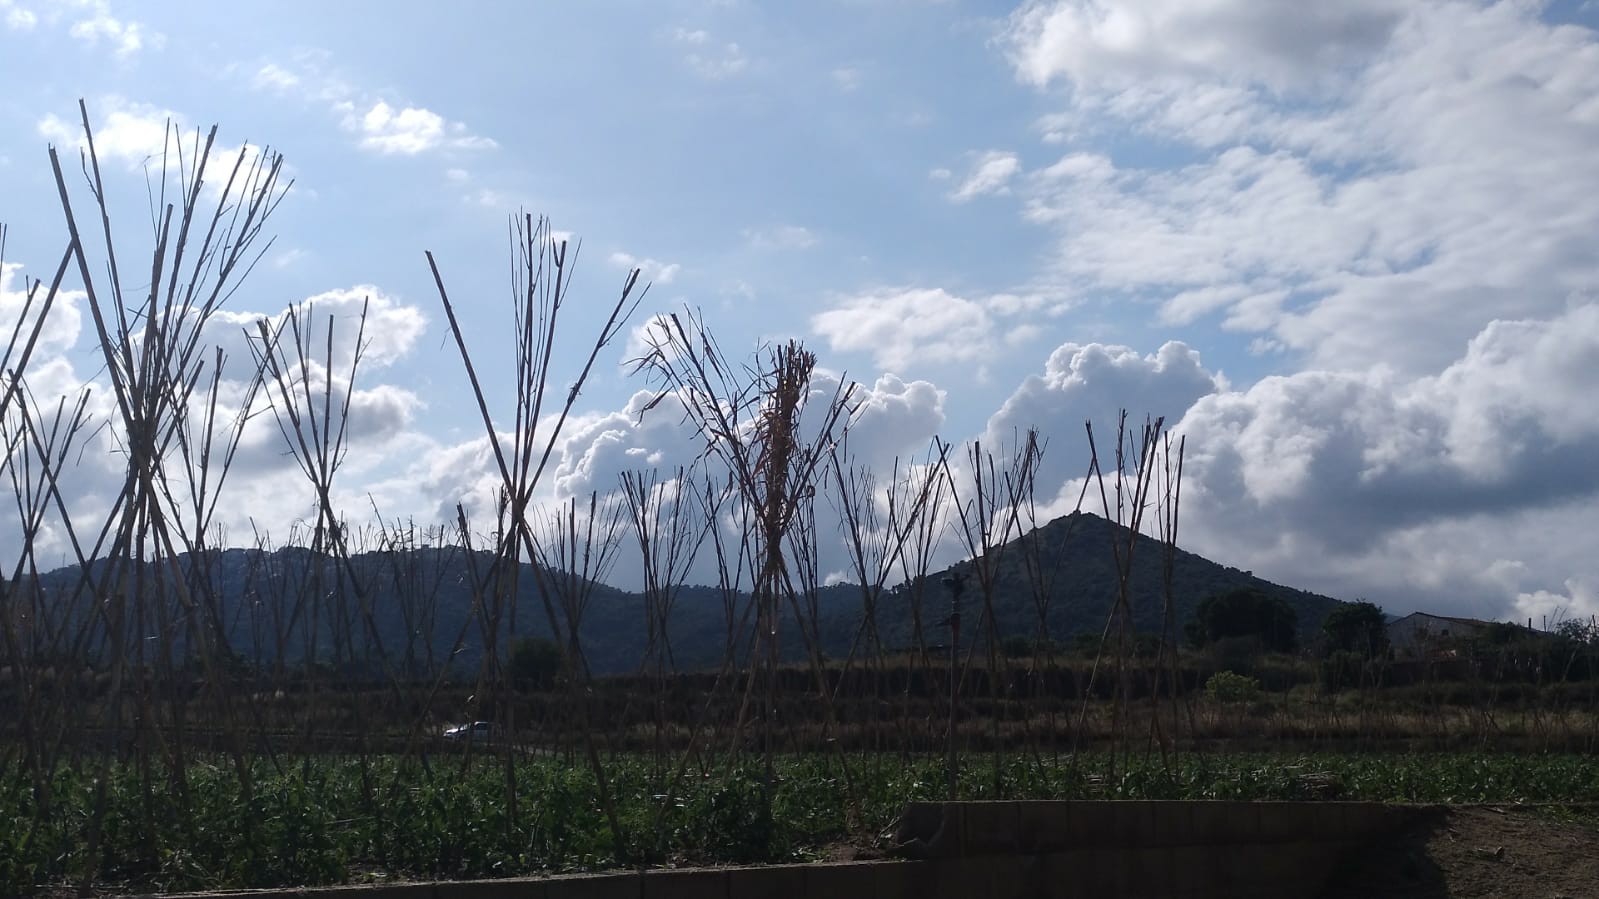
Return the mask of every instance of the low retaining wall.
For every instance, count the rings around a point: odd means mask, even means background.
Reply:
[[[907,806],[897,836],[907,854],[927,859],[930,865],[964,881],[981,895],[1067,899],[1082,897],[1270,897],[1312,895],[1323,886],[1346,853],[1397,831],[1422,809],[1355,802],[1278,802],[1048,801],[1036,802],[920,803]],[[960,895],[938,887],[934,895]]]
[[[254,899],[742,899],[966,899],[970,897],[1076,899],[1090,897],[1225,899],[1315,895],[1347,852],[1396,831],[1424,809],[1371,803],[1311,802],[1024,801],[1020,802],[914,803],[906,807],[896,837],[905,859],[716,869],[665,869],[640,872],[484,881],[358,886],[226,894]]]

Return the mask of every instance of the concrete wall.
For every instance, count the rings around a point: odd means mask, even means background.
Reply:
[[[1346,852],[1395,831],[1420,810],[1369,803],[1324,802],[1304,803],[1109,801],[918,803],[907,806],[896,836],[905,859],[888,861],[673,870],[489,881],[348,887],[228,894],[266,899],[678,899],[962,899],[970,897],[1077,899],[1081,897],[1182,897],[1192,899],[1315,895]]]
[[[906,808],[897,837],[909,853],[952,871],[963,866],[962,877],[986,881],[989,895],[1052,897],[1225,897],[1314,895],[1346,853],[1398,830],[1418,809],[1363,803],[1093,801],[914,804]],[[934,889],[934,895],[957,895]]]

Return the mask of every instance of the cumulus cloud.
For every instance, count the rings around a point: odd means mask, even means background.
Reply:
[[[1536,626],[1553,628],[1563,621],[1574,620],[1591,623],[1595,616],[1599,616],[1599,582],[1582,578],[1566,579],[1557,590],[1542,589],[1518,594],[1515,602],[1515,620],[1530,619]]]
[[[863,79],[862,73],[859,68],[848,66],[842,66],[833,69],[830,74],[831,79],[839,90],[845,92],[853,92],[859,88]]]
[[[963,202],[985,194],[1009,194],[1009,182],[1022,169],[1017,155],[1006,151],[990,150],[981,154],[974,163],[968,177],[949,195],[954,202]]]
[[[252,80],[252,85],[259,89],[269,89],[279,91],[287,91],[298,87],[302,84],[300,76],[277,64],[269,63],[259,67]]]
[[[9,30],[24,31],[29,31],[37,24],[38,18],[34,12],[12,0],[0,0],[0,18]]]
[[[411,107],[396,108],[380,99],[360,114],[351,113],[344,118],[342,126],[358,135],[360,147],[383,154],[414,155],[440,148],[463,149],[491,149],[497,145],[493,140],[471,133],[463,123],[448,122],[440,115],[425,108]]]
[[[159,159],[165,148],[170,150],[172,140],[171,125],[177,125],[180,138],[188,129],[181,125],[182,118],[170,110],[113,97],[100,102],[91,114],[98,113],[98,118],[90,120],[95,123],[95,150],[101,157],[118,159],[138,165],[152,159]],[[36,130],[43,137],[55,143],[70,147],[87,149],[81,125],[51,113],[40,119]]]
[[[547,504],[585,498],[593,491],[605,496],[617,490],[623,473],[656,471],[669,480],[680,467],[689,468],[706,453],[703,440],[685,418],[682,404],[671,394],[646,412],[655,395],[653,391],[638,391],[619,410],[582,414],[569,421],[558,442],[539,499]],[[850,458],[886,477],[897,457],[906,459],[924,450],[944,422],[943,393],[927,381],[908,381],[886,374],[871,385],[858,385],[852,399],[848,441],[843,448]],[[486,440],[478,438],[455,445],[435,447],[416,463],[408,477],[442,521],[453,518],[456,502],[463,503],[474,518],[492,514],[501,482]],[[825,501],[817,501],[818,533],[824,535],[822,569],[837,570],[846,564],[835,512]],[[800,432],[812,436],[821,410],[840,385],[840,375],[819,369],[813,377],[811,398]],[[634,587],[641,579],[631,549],[624,552],[613,581]],[[724,476],[713,456],[708,461],[712,478],[719,480]],[[707,581],[713,572],[703,569],[695,576]]]
[[[1301,568],[1329,589],[1383,593],[1386,602],[1417,602],[1421,597],[1451,607],[1503,616],[1523,594],[1559,588],[1571,575],[1586,576],[1594,565],[1570,511],[1590,505],[1599,489],[1599,416],[1588,401],[1599,366],[1599,305],[1586,304],[1551,319],[1494,322],[1473,339],[1461,357],[1438,374],[1410,379],[1384,368],[1352,373],[1314,370],[1263,380],[1244,391],[1206,395],[1189,410],[1179,426],[1190,442],[1184,510],[1192,510],[1196,545],[1228,555],[1252,554],[1264,567]],[[1526,527],[1526,520],[1571,520],[1571,525]],[[1396,585],[1409,585],[1415,595],[1398,593]]]
[[[745,229],[744,234],[747,241],[754,247],[761,249],[805,249],[814,245],[817,239],[814,233],[801,225],[775,225],[767,228]]]
[[[1197,351],[1175,340],[1146,356],[1127,346],[1063,343],[1047,359],[1042,373],[1027,376],[989,420],[982,441],[990,447],[1013,446],[1019,436],[1036,427],[1049,444],[1039,470],[1040,500],[1054,500],[1054,491],[1086,467],[1088,458],[1085,422],[1092,421],[1100,452],[1113,452],[1119,412],[1127,410],[1130,427],[1141,427],[1146,417],[1164,417],[1168,425],[1174,424],[1196,401],[1225,387],[1225,381],[1205,368]]]
[[[1007,448],[1031,426],[1048,442],[1037,481],[1045,518],[1074,509],[1088,456],[1083,422],[1092,421],[1102,454],[1112,441],[1118,409],[1127,409],[1136,428],[1146,416],[1164,416],[1175,437],[1186,439],[1181,536],[1184,547],[1271,578],[1348,599],[1369,598],[1396,612],[1418,609],[1496,619],[1593,614],[1593,587],[1599,580],[1588,521],[1599,489],[1599,414],[1588,401],[1599,366],[1599,305],[1587,301],[1549,319],[1497,321],[1484,328],[1445,368],[1417,377],[1386,367],[1347,371],[1313,369],[1267,378],[1239,390],[1205,366],[1195,350],[1175,341],[1146,356],[1126,347],[1066,344],[1052,352],[1042,373],[1022,381],[981,434],[986,447]]]
[[[1123,3],[1100,0],[1050,0],[1028,3],[1012,15],[1005,42],[1020,77],[1041,87],[1061,78],[1091,89],[1177,77],[1216,77],[1284,88],[1319,79],[1326,70],[1370,57],[1387,43],[1405,5],[1397,0],[1361,0],[1305,7],[1266,0],[1220,0],[1203,4],[1171,0]]]
[[[95,151],[102,161],[119,161],[130,171],[159,170],[165,158],[170,160],[169,169],[175,176],[181,141],[183,157],[191,162],[203,143],[198,129],[180,114],[169,109],[110,95],[89,105]],[[227,184],[227,179],[213,176],[217,167],[231,168],[242,155],[247,166],[261,153],[261,148],[251,144],[235,145],[219,142],[211,146],[205,190],[218,196]],[[70,121],[52,113],[43,117],[36,125],[38,135],[64,148],[86,151],[88,146],[80,121]],[[292,167],[286,165],[283,184],[292,176]]]
[[[876,364],[891,371],[903,371],[918,362],[937,364],[980,360],[994,351],[993,322],[982,304],[951,294],[941,288],[903,288],[877,291],[847,298],[811,319],[812,330],[826,339],[834,350],[870,352]]]
[[[927,380],[906,381],[894,374],[883,374],[869,387],[862,386],[852,398],[856,408],[852,416],[848,449],[857,461],[886,479],[896,458],[906,458],[928,445],[944,426],[946,392]]]
[[[493,139],[476,133],[462,122],[452,121],[430,109],[377,97],[354,86],[328,67],[326,52],[303,51],[286,58],[264,62],[249,77],[251,88],[280,95],[294,96],[323,105],[339,117],[340,126],[355,137],[360,148],[383,155],[409,156],[443,150],[477,151],[495,149],[498,145]]]
[[[34,351],[42,357],[47,357],[65,352],[76,344],[82,325],[81,301],[86,297],[81,291],[65,290],[57,294],[50,316],[45,321]],[[5,323],[0,329],[0,333],[9,339],[13,326],[22,319],[24,309],[29,308],[28,295],[31,282],[23,273],[23,266],[17,263],[0,263],[0,321]],[[48,290],[48,285],[42,285],[35,295],[27,323],[30,332]],[[20,346],[14,351],[20,355]]]
[[[664,263],[651,258],[639,258],[625,252],[617,251],[610,254],[609,261],[613,266],[626,270],[639,269],[641,281],[648,283],[670,284],[682,268],[679,263]]]
[[[749,58],[735,41],[715,45],[709,32],[702,29],[692,29],[677,27],[670,34],[674,42],[688,49],[684,59],[685,63],[700,76],[709,80],[719,80],[739,74],[748,66]]]
[[[1599,160],[1589,151],[1599,140],[1599,41],[1591,30],[1543,22],[1536,4],[1454,2],[1329,4],[1309,11],[1277,4],[1227,0],[1208,4],[1034,3],[1012,17],[1007,39],[1017,75],[1060,103],[1039,127],[1065,151],[1056,164],[1007,178],[1025,217],[1058,235],[1047,275],[1065,290],[1150,303],[1169,324],[1211,321],[1258,336],[1314,367],[1355,370],[1380,363],[1412,374],[1435,372],[1455,359],[1464,343],[1495,318],[1548,318],[1599,279],[1590,249],[1599,209],[1582,199],[1599,191]],[[1119,152],[1117,135],[1128,132],[1180,148],[1175,166],[1157,167]]]
[[[200,336],[201,355],[208,363],[199,395],[208,394],[212,348],[225,353],[217,395],[218,453],[225,433],[242,420],[241,438],[228,475],[225,497],[212,523],[247,543],[256,524],[282,537],[292,523],[314,509],[314,493],[296,466],[273,409],[291,401],[306,413],[302,384],[316,397],[329,385],[337,398],[349,387],[350,363],[356,348],[356,322],[363,300],[371,298],[364,341],[365,359],[351,395],[347,415],[335,401],[333,427],[344,423],[348,452],[339,501],[355,516],[368,508],[362,485],[375,471],[409,462],[416,447],[415,420],[424,403],[412,391],[384,380],[383,373],[411,353],[426,324],[420,311],[373,287],[365,286],[315,295],[301,303],[305,340],[312,359],[304,368],[290,360],[286,375],[293,384],[288,401],[274,387],[255,395],[252,407],[247,383],[256,370],[249,342],[259,319],[277,326],[286,314],[225,310],[215,313]],[[126,479],[124,444],[114,393],[97,364],[92,332],[85,336],[81,293],[59,295],[24,377],[47,420],[61,397],[71,401],[88,389],[88,425],[79,435],[68,476],[61,479],[69,518],[80,534],[98,527],[113,510],[113,501]],[[53,508],[35,545],[42,563],[51,565],[72,562],[65,523]],[[0,319],[20,315],[23,286],[13,263],[0,270]],[[188,489],[184,463],[175,450],[166,468],[170,486],[181,503]],[[0,517],[0,552],[12,552],[19,544],[18,521]],[[191,434],[204,429],[204,403],[196,401],[189,410]],[[334,340],[331,366],[324,356],[330,317]],[[81,374],[75,359],[88,352],[90,375]],[[215,460],[210,480],[213,489],[219,479],[220,463]],[[141,329],[130,336],[135,351],[145,335]]]
[[[69,35],[95,48],[104,42],[118,59],[126,59],[148,46],[158,50],[165,44],[165,35],[152,31],[140,22],[113,16],[108,0],[75,0],[71,5]],[[8,25],[12,16],[8,10]],[[31,17],[32,13],[23,13]]]

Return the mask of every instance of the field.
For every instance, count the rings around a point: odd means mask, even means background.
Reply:
[[[1184,635],[1197,603],[1176,574],[1184,444],[1157,419],[1090,432],[1086,467],[1104,524],[1092,596],[1058,589],[1066,560],[1040,534],[1074,529],[1087,515],[1043,520],[1037,433],[1018,434],[1013,447],[934,445],[876,471],[849,451],[855,387],[823,388],[816,356],[795,342],[729,358],[695,311],[651,318],[632,366],[653,393],[644,413],[679,419],[705,449],[690,469],[627,471],[613,490],[553,499],[545,467],[597,358],[623,334],[642,291],[632,271],[588,344],[557,335],[571,280],[566,244],[544,219],[512,218],[511,408],[491,408],[436,259],[427,257],[498,476],[491,500],[435,525],[393,520],[374,507],[366,525],[336,504],[365,343],[365,319],[336,321],[296,306],[247,330],[250,359],[226,373],[207,326],[260,255],[252,246],[284,193],[276,154],[212,161],[196,139],[194,153],[150,175],[170,205],[148,261],[117,263],[119,224],[92,153],[78,194],[51,157],[70,233],[56,279],[29,283],[26,310],[0,337],[0,469],[17,494],[0,581],[0,892],[216,889],[408,878],[464,878],[644,865],[762,862],[884,850],[881,837],[906,801],[945,798],[1365,799],[1446,803],[1599,801],[1594,629],[1553,642],[1492,644],[1478,654],[1400,662],[1364,638],[1290,648],[1283,617],[1260,635]],[[308,514],[287,534],[228,540],[215,513],[230,500],[227,472],[248,437],[303,472]],[[114,405],[91,414],[88,396],[35,396],[27,364],[58,299],[87,307]],[[91,509],[69,507],[58,488],[87,451],[127,461],[119,492]],[[509,739],[463,750],[440,740],[447,725],[487,720]],[[624,548],[638,560],[643,588],[629,595],[602,587]],[[843,544],[852,581],[833,585],[819,558]],[[846,523],[840,534],[817,526],[823,503]],[[156,273],[137,291],[115,279],[132,270]],[[65,561],[47,570],[40,557],[47,539]]]
[[[763,823],[763,772],[749,765],[686,773],[680,792],[667,803],[653,792],[659,777],[646,759],[616,758],[606,766],[626,848],[613,846],[596,782],[587,768],[549,759],[435,756],[415,759],[325,757],[255,763],[248,795],[226,761],[194,760],[184,772],[118,764],[110,770],[103,801],[92,779],[63,770],[50,780],[48,810],[13,784],[0,797],[0,821],[10,822],[0,847],[0,891],[13,895],[68,882],[92,868],[101,889],[168,891],[413,879],[453,879],[612,868],[629,864],[755,863],[825,857],[844,848],[871,854],[906,801],[944,796],[942,759],[787,757],[777,760],[771,825]],[[996,784],[987,758],[966,759],[961,798],[1272,799],[1354,799],[1430,803],[1599,802],[1599,768],[1588,757],[1526,754],[1310,755],[1232,753],[1122,758],[1093,754],[1057,760],[1017,758],[1003,764]],[[101,800],[106,824],[98,848],[90,850],[83,825]]]

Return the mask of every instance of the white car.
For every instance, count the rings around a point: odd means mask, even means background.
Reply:
[[[487,721],[477,721],[470,724],[464,724],[449,728],[443,732],[442,736],[445,741],[456,743],[466,743],[489,744],[499,742],[503,737],[503,731],[498,725]]]

